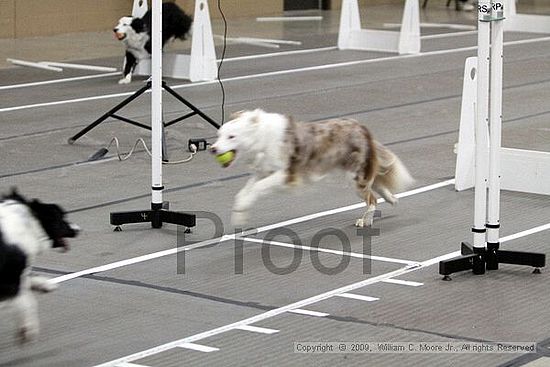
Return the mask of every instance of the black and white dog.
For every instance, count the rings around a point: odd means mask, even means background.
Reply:
[[[142,18],[136,18],[129,16],[121,18],[114,29],[115,37],[125,45],[126,49],[125,59],[123,69],[123,78],[119,80],[119,84],[126,84],[131,82],[132,74],[139,60],[149,58],[151,54],[151,31],[152,17],[151,10],[148,10]],[[177,38],[185,40],[192,30],[192,18],[174,3],[163,3],[162,40],[163,47],[169,40]]]
[[[37,255],[49,248],[61,248],[68,251],[68,244],[65,239],[77,236],[79,229],[76,225],[71,224],[64,219],[65,213],[58,205],[42,203],[38,200],[28,201],[14,190],[9,196],[5,196],[0,202],[0,302],[11,305],[16,310],[17,318],[18,336],[23,343],[38,335],[39,329],[39,324],[36,301],[31,291],[50,292],[58,286],[50,282],[47,278],[30,275],[31,267]]]

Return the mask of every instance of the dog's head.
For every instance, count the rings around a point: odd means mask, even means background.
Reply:
[[[263,110],[257,109],[253,111],[241,111],[233,114],[232,119],[220,127],[216,141],[210,148],[211,153],[219,156],[232,151],[232,159],[224,163],[223,166],[228,168],[240,153],[250,151],[257,139],[258,128]]]
[[[126,16],[119,19],[118,24],[114,27],[113,31],[116,37],[119,41],[123,41],[132,36],[136,34],[144,31],[144,21],[140,18],[135,18],[130,16]]]
[[[78,226],[67,221],[65,217],[66,215],[65,211],[57,204],[47,204],[35,199],[30,202],[14,190],[9,196],[5,196],[4,199],[9,200],[13,200],[25,205],[29,208],[31,213],[40,224],[42,228],[51,240],[52,246],[54,248],[61,248],[65,250],[70,249],[66,238],[75,238],[81,230]]]

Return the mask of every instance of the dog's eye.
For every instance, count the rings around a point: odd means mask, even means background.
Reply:
[[[228,138],[229,139],[231,140],[235,138],[235,136],[233,135],[229,135]]]

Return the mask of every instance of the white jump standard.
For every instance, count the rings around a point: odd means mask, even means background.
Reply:
[[[366,50],[384,52],[395,52],[401,54],[416,54],[420,53],[421,46],[420,33],[420,21],[418,0],[406,0],[402,20],[400,32],[382,30],[362,29],[361,24],[358,2],[357,0],[343,0],[340,21],[338,40],[338,48],[341,50]]]
[[[504,11],[503,0],[479,0],[478,13],[477,99],[474,119],[475,123],[475,174],[473,242],[473,246],[465,242],[461,243],[461,257],[440,262],[439,273],[444,276],[443,280],[451,280],[450,274],[471,269],[474,274],[484,274],[486,270],[497,270],[500,263],[533,266],[536,272],[540,272],[539,268],[545,267],[545,254],[525,252],[500,250],[500,239],[499,235],[500,221],[501,156],[503,49]],[[487,135],[489,135],[489,145],[487,145]]]

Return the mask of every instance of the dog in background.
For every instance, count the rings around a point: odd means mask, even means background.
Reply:
[[[402,190],[414,182],[407,169],[396,155],[380,143],[373,139],[368,129],[354,120],[336,119],[320,122],[297,122],[286,116],[257,109],[253,111],[243,111],[232,115],[233,119],[222,126],[218,132],[218,138],[211,148],[211,152],[217,156],[231,151],[232,159],[223,165],[228,167],[239,155],[250,154],[254,157],[254,174],[236,196],[232,217],[233,224],[241,226],[247,223],[249,211],[256,200],[278,188],[294,186],[299,183],[317,180],[332,171],[341,170],[351,174],[358,193],[368,206],[364,215],[356,221],[356,227],[372,226],[376,203],[375,192],[392,204],[398,202],[393,193]]]
[[[116,26],[113,30],[117,39],[123,43],[126,48],[125,58],[123,68],[123,78],[119,80],[119,84],[126,84],[131,82],[132,74],[139,60],[150,58],[151,52],[151,39],[152,17],[151,10],[148,10],[142,18],[135,18],[130,16],[122,17]],[[192,29],[192,18],[174,3],[169,2],[162,5],[163,16],[162,25],[162,47],[170,40],[177,38],[183,40],[187,38]]]
[[[66,238],[75,238],[80,230],[77,226],[66,221],[63,209],[56,204],[46,204],[36,200],[28,201],[14,190],[9,196],[4,196],[0,203],[0,300],[2,304],[10,305],[15,309],[18,335],[22,342],[26,342],[37,336],[39,332],[39,323],[36,300],[31,291],[49,292],[54,290],[57,286],[44,277],[30,275],[31,268],[37,255],[49,248],[61,248],[65,250],[69,248]]]

